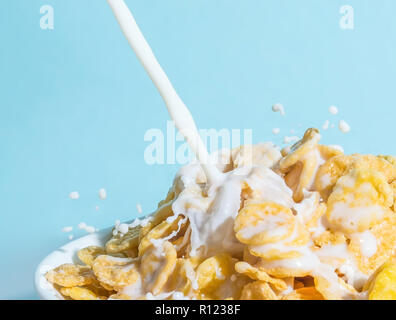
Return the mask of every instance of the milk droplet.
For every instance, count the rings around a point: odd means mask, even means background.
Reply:
[[[283,117],[285,114],[285,113],[283,105],[279,103],[277,103],[272,106],[272,111],[275,112],[279,112]]]
[[[337,115],[338,113],[338,108],[335,106],[330,106],[329,108],[329,112],[334,115]]]
[[[339,128],[341,132],[346,133],[350,132],[351,129],[349,124],[345,121],[344,120],[340,120],[339,124]]]

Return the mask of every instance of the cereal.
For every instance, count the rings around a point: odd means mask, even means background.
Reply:
[[[332,279],[332,281],[327,278],[323,276],[315,276],[315,287],[318,292],[327,300],[350,300],[357,296],[357,291],[351,286],[347,284],[340,278],[336,278]]]
[[[74,300],[98,300],[99,298],[95,293],[88,289],[80,287],[73,287],[71,288],[61,288],[60,291],[62,295],[67,296]]]
[[[92,265],[92,269],[95,275],[100,282],[111,287],[115,288],[117,291],[138,281],[139,276],[138,267],[137,261],[131,258],[120,258],[104,255],[100,255],[94,260]]]
[[[110,239],[103,247],[93,246],[82,249],[76,254],[85,266],[66,264],[48,272],[45,276],[66,299],[79,300],[223,299],[284,300],[396,299],[395,289],[396,277],[394,254],[396,246],[396,156],[344,155],[341,147],[319,145],[320,135],[317,129],[309,129],[301,140],[289,149],[280,150],[271,143],[243,146],[216,154],[222,162],[217,166],[222,172],[220,179],[212,185],[207,183],[205,173],[198,164],[192,163],[179,171],[165,199],[159,203],[157,210],[146,218],[137,219],[131,224],[117,222]]]
[[[245,204],[244,208],[239,213],[235,221],[234,230],[239,241],[246,244],[259,245],[278,241],[287,238],[293,231],[295,223],[295,217],[290,209],[275,203],[265,202],[267,203],[257,203]]]
[[[182,294],[186,294],[191,290],[192,282],[189,277],[194,281],[195,276],[195,272],[191,264],[188,260],[179,258],[176,261],[175,266],[173,271],[170,275],[167,280],[166,287],[166,292],[176,291],[184,293]],[[191,272],[191,274],[188,273]]]
[[[203,295],[212,299],[225,299],[233,296],[234,292],[226,290],[226,287],[230,285],[231,280],[231,276],[235,274],[234,266],[237,260],[233,258],[228,254],[221,254],[214,256],[207,259],[200,264],[197,269],[197,281],[199,292]],[[233,289],[239,289],[234,287]]]
[[[353,161],[353,157],[348,155],[339,155],[329,159],[322,165],[318,169],[314,183],[314,189],[320,192],[323,199],[327,200],[327,199],[331,192],[333,187],[339,178],[345,174],[349,169]]]
[[[139,256],[142,256],[147,249],[148,248],[152,245],[152,241],[158,239],[164,238],[169,236],[173,233],[180,229],[179,228],[179,223],[183,218],[182,216],[178,216],[176,219],[171,222],[166,221],[166,220],[156,226],[147,233],[140,241],[138,248]],[[175,236],[176,238],[176,233]]]
[[[271,288],[268,283],[267,283],[263,281],[255,281],[250,283],[249,283],[244,286],[242,292],[240,299],[243,300],[278,300],[278,298],[274,291]]]
[[[131,297],[128,295],[120,293],[116,293],[118,294],[114,294],[110,296],[108,300],[131,300]]]
[[[393,166],[391,162],[381,157],[377,157],[372,155],[338,155],[326,161],[318,170],[314,185],[315,189],[319,191],[326,201],[338,179],[347,174],[352,169],[359,168],[363,170],[368,169],[383,174],[388,183],[396,179],[396,167]]]
[[[327,208],[326,204],[320,202],[320,196],[318,192],[309,192],[304,190],[303,195],[304,193],[304,199],[300,203],[296,203],[293,208],[296,212],[298,217],[309,231],[315,231],[318,226],[319,221],[325,213]]]
[[[115,288],[105,283],[101,282],[99,282],[99,285],[108,291],[116,291],[113,289]]]
[[[349,173],[338,180],[328,200],[327,218],[334,230],[339,230],[346,233],[361,232],[366,230],[376,224],[382,219],[389,207],[393,205],[393,191],[382,174],[372,170],[366,169],[352,169]]]
[[[304,254],[300,251],[302,247],[306,246],[309,240],[309,233],[306,227],[301,223],[298,220],[295,225],[291,235],[287,238],[280,241],[275,245],[270,243],[265,245],[253,246],[251,245],[248,247],[251,254],[255,256],[263,258],[267,260],[290,259],[295,259],[300,257]]]
[[[56,284],[63,287],[73,287],[87,285],[92,283],[95,279],[93,274],[90,268],[85,266],[69,264],[64,264],[52,270],[48,271],[46,275],[46,279],[52,283]]]
[[[396,166],[396,158],[395,156],[387,155],[379,155],[378,157],[387,161],[393,165],[394,166]]]
[[[242,260],[252,265],[254,265],[258,262],[259,258],[258,257],[251,254],[248,247],[246,246],[244,249],[243,255],[243,259]]]
[[[285,180],[288,186],[295,192],[293,197],[296,202],[300,202],[304,197],[303,191],[310,189],[314,182],[317,171],[321,164],[321,161],[331,158],[341,153],[339,150],[329,147],[320,147],[318,143],[321,137],[318,130],[311,128],[306,131],[302,140],[293,145],[291,150],[279,163],[279,168],[281,172],[285,174]]]
[[[115,289],[111,287],[99,282],[100,281],[96,280],[91,283],[92,284],[86,285],[83,287],[91,291],[98,296],[104,298],[102,297],[107,297],[114,293]]]
[[[354,253],[359,269],[366,274],[371,274],[376,270],[391,257],[396,246],[396,214],[389,210],[385,215],[380,223],[375,225],[369,230],[368,235],[363,234],[364,237],[352,237],[349,246],[349,250]]]
[[[97,256],[105,254],[106,252],[104,248],[96,246],[91,246],[87,247],[78,251],[77,255],[80,260],[85,264],[88,266],[92,266],[94,260]]]
[[[324,300],[324,298],[322,294],[314,287],[303,287],[297,289],[286,295],[282,297],[282,300]]]
[[[371,300],[396,300],[396,263],[394,259],[383,264],[372,277],[372,279],[368,282],[367,286],[368,292],[368,298]]]
[[[106,244],[106,254],[113,254],[122,252],[126,253],[130,257],[137,257],[137,248],[139,243],[139,239],[141,230],[141,226],[137,226],[129,229],[127,233],[123,235],[118,234],[110,239]]]
[[[162,248],[158,248],[153,245],[146,249],[141,259],[141,266],[140,271],[142,275],[143,282],[146,284],[147,290],[155,295],[159,294],[166,283],[169,277],[174,270],[177,258],[177,253],[173,245],[170,242],[166,241],[162,244]]]
[[[346,238],[344,234],[340,232],[333,232],[329,230],[326,230],[317,237],[313,239],[316,246],[320,247],[331,244],[332,245],[337,245],[341,244],[346,243]]]
[[[235,265],[235,270],[240,273],[247,275],[250,278],[254,280],[258,280],[262,281],[267,282],[273,285],[277,290],[282,291],[287,289],[287,285],[286,284],[283,280],[271,277],[265,272],[247,263],[248,262],[237,262]]]

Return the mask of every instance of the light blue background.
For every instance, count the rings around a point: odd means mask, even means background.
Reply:
[[[165,194],[177,169],[176,165],[149,166],[144,162],[143,153],[148,143],[143,141],[144,133],[150,128],[165,129],[168,116],[162,100],[125,40],[105,0],[2,0],[0,7],[0,298],[24,299],[37,298],[33,285],[34,271],[41,258],[69,240],[61,230],[66,224],[75,226],[82,221],[100,228],[113,224],[115,219],[127,220],[137,215],[136,204],[141,203],[145,214],[150,212]],[[396,22],[394,15],[396,4],[394,0],[246,0],[128,0],[127,2],[161,63],[201,128],[252,128],[255,142],[271,139],[281,143],[281,136],[276,137],[271,133],[272,127],[280,127],[284,135],[293,127],[301,135],[302,127],[321,126],[327,118],[334,123],[341,119],[348,120],[353,130],[344,136],[336,127],[325,132],[323,142],[343,145],[347,152],[396,153],[393,131],[395,127]],[[346,3],[355,8],[355,29],[351,31],[339,29],[340,7]],[[41,30],[39,8],[45,4],[53,5],[55,12],[55,30]],[[271,112],[271,105],[276,102],[283,102],[287,113],[285,118]],[[326,109],[333,104],[339,107],[341,114],[332,117]],[[102,186],[108,190],[108,199],[98,199],[98,191]],[[74,190],[80,191],[80,200],[72,200],[67,196]],[[73,234],[80,237],[85,232],[77,231]]]

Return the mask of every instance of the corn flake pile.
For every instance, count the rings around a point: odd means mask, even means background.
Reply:
[[[395,204],[396,182],[396,158],[390,156],[346,155],[338,148],[319,144],[320,135],[317,129],[309,129],[301,140],[290,149],[281,151],[271,143],[240,147],[220,154],[223,165],[219,165],[221,179],[209,186],[200,165],[192,164],[181,168],[165,200],[159,203],[157,211],[144,220],[132,222],[124,233],[115,228],[111,239],[102,247],[88,247],[77,252],[82,264],[64,264],[47,273],[46,277],[65,298],[78,300],[115,299],[222,299],[285,300],[362,299],[396,299],[396,264],[394,260],[394,249],[396,245],[396,221]]]

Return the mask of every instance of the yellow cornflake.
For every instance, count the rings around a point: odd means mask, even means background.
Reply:
[[[396,166],[396,158],[395,156],[387,155],[378,155],[378,157],[387,161],[393,165],[394,166]]]
[[[233,258],[228,254],[218,254],[203,261],[199,266],[196,273],[197,281],[200,294],[211,299],[217,299],[238,298],[243,286],[246,282],[246,278],[242,278],[235,273],[234,267],[237,260]],[[232,282],[232,277],[236,277]]]
[[[243,288],[240,299],[243,300],[278,300],[278,298],[274,291],[273,291],[268,283],[263,281],[255,281],[245,285]]]
[[[382,158],[371,155],[362,155],[357,154],[353,155],[338,155],[326,161],[319,169],[315,178],[314,189],[320,192],[323,199],[326,200],[332,191],[333,187],[340,178],[348,173],[350,170],[359,168],[363,170],[368,169],[382,174],[389,183],[396,179],[396,167],[391,164],[390,162]]]
[[[145,252],[152,244],[152,240],[155,240],[167,237],[168,236],[173,232],[177,231],[179,227],[179,221],[183,219],[183,216],[180,215],[174,220],[172,222],[164,221],[159,224],[149,231],[140,241],[138,248],[139,257],[141,257]]]
[[[177,291],[187,295],[193,291],[194,289],[198,289],[195,277],[196,277],[195,272],[191,263],[189,260],[185,259],[177,258],[173,272],[169,276],[165,285],[162,291],[169,292]]]
[[[114,294],[109,297],[108,300],[131,300],[130,296],[126,295],[127,294],[118,293],[116,294]]]
[[[344,234],[340,232],[335,232],[328,230],[326,230],[318,236],[313,239],[315,245],[319,247],[321,247],[327,245],[337,245],[341,244],[346,243],[346,238]]]
[[[142,275],[142,279],[148,291],[155,295],[157,295],[161,292],[173,270],[174,270],[177,258],[177,253],[173,245],[169,242],[165,240],[159,248],[153,245],[146,249],[141,259],[141,266],[140,271]]]
[[[234,224],[234,230],[239,241],[246,244],[255,245],[260,245],[279,241],[286,238],[292,234],[295,223],[295,217],[290,209],[278,204],[270,202],[266,202],[262,203],[246,203],[243,209],[239,213]]]
[[[393,205],[393,191],[387,182],[383,174],[369,169],[352,169],[349,173],[338,180],[327,202],[328,206],[326,215],[332,229],[341,231],[348,234],[356,232],[362,232],[376,224],[381,220],[385,211]]]
[[[293,197],[296,202],[300,202],[304,197],[304,190],[309,190],[314,182],[316,171],[320,165],[319,158],[326,159],[326,160],[342,153],[338,150],[330,147],[319,147],[318,143],[320,139],[320,135],[318,130],[314,128],[310,128],[305,133],[303,139],[299,141],[291,147],[291,152],[286,155],[279,163],[279,168],[281,173],[285,174],[285,182],[294,192]]]
[[[368,296],[369,300],[396,300],[396,263],[395,259],[392,259],[382,265],[375,273],[367,284],[367,288],[365,288],[368,292]]]
[[[137,257],[137,247],[139,243],[139,238],[141,230],[141,226],[137,226],[133,228],[130,228],[126,234],[122,235],[118,234],[110,239],[106,244],[105,248],[107,253],[112,255],[116,253],[126,253],[130,257]]]
[[[113,294],[115,290],[112,287],[104,285],[105,284],[101,283],[97,280],[96,280],[91,283],[92,284],[86,285],[83,287],[91,291],[96,295],[100,297],[107,297]]]
[[[316,290],[327,300],[350,300],[357,296],[357,292],[355,288],[345,282],[343,279],[335,277],[330,281],[329,279],[322,276],[315,276],[314,278],[315,286]]]
[[[301,287],[283,296],[282,295],[282,300],[324,300],[324,298],[322,294],[314,287]]]
[[[102,255],[106,253],[105,249],[101,247],[95,246],[91,246],[87,247],[78,251],[77,255],[80,260],[85,264],[88,266],[92,266],[92,264],[94,260],[98,255]]]
[[[131,258],[120,258],[104,255],[99,255],[94,261],[92,265],[92,269],[95,275],[100,282],[115,289],[117,291],[118,291],[125,287],[133,284],[139,279],[138,264],[136,260]]]
[[[61,288],[60,291],[62,295],[69,297],[74,300],[96,300],[101,299],[95,293],[88,289],[80,287],[73,287],[71,288]],[[105,297],[101,298],[104,299],[104,298]]]
[[[277,290],[282,291],[287,289],[287,284],[283,280],[271,277],[265,272],[253,266],[246,262],[240,261],[242,262],[237,262],[235,265],[235,270],[240,273],[244,274],[253,280],[258,280],[262,281],[267,282],[274,286]]]
[[[280,264],[272,265],[270,260],[260,259],[255,265],[255,267],[265,272],[271,276],[277,278],[301,277],[310,276],[313,271],[309,268],[300,268],[296,266],[294,267]],[[294,259],[290,258],[298,262],[298,258]],[[278,260],[282,262],[282,259]]]
[[[259,261],[259,257],[255,256],[250,253],[249,248],[247,245],[244,249],[243,254],[243,258],[242,260],[250,264],[250,265],[254,265]]]
[[[266,260],[291,259],[295,259],[302,256],[300,249],[308,244],[309,240],[309,233],[307,229],[300,221],[296,221],[292,236],[288,237],[288,238],[281,241],[276,245],[266,244],[267,245],[255,246],[249,245],[248,247],[251,254],[255,256],[260,257]]]
[[[354,255],[360,270],[364,273],[370,275],[378,269],[383,264],[392,257],[396,243],[396,215],[393,211],[389,210],[385,215],[380,223],[377,224],[368,231],[375,240],[376,251],[369,256],[363,255],[362,244],[359,240],[359,237],[356,238],[352,237],[348,248]]]
[[[78,265],[70,264],[64,264],[56,268],[47,272],[46,277],[47,280],[62,287],[73,287],[87,285],[92,283],[95,279],[90,267]]]

